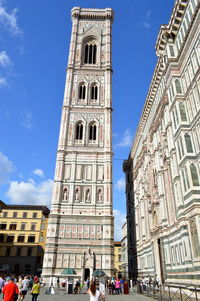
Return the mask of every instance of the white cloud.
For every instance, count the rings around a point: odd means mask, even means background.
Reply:
[[[0,22],[4,27],[5,30],[9,30],[10,31],[14,34],[21,34],[22,32],[18,25],[17,18],[17,10],[16,8],[14,9],[9,13],[6,8],[3,4],[3,1],[0,1]]]
[[[27,130],[31,129],[33,125],[32,124],[32,113],[26,109],[24,109],[22,113],[22,119],[20,123],[20,125],[27,129]]]
[[[125,181],[124,177],[122,178],[121,178],[118,180],[117,181],[115,185],[114,184],[115,189],[125,191]]]
[[[149,19],[150,15],[151,17],[152,12],[151,8],[149,11],[147,11],[146,15],[146,19]]]
[[[123,135],[123,137],[121,141],[114,146],[116,147],[130,147],[132,144],[132,136],[130,130],[131,129],[126,129]]]
[[[116,241],[121,241],[122,237],[122,227],[126,220],[126,215],[121,213],[121,212],[122,211],[114,209],[116,210],[113,210],[113,211],[115,218],[115,225],[114,230],[115,228],[114,239]]]
[[[152,12],[151,8],[150,10],[148,10],[145,16],[145,20],[142,22],[140,22],[140,25],[148,29],[149,27],[150,29],[151,25],[149,21],[147,20],[149,20],[152,13]]]
[[[33,174],[34,174],[42,178],[46,177],[45,176],[45,175],[42,169],[35,169],[34,171],[33,169]]]
[[[0,153],[0,184],[4,184],[7,183],[9,174],[14,170],[14,166],[13,164],[4,154]]]
[[[7,81],[5,78],[0,78],[0,88],[3,87],[8,86]]]
[[[0,54],[0,66],[4,67],[5,68],[10,67],[8,66],[12,65],[12,63],[9,57],[6,52],[7,51],[1,51]]]
[[[10,199],[10,202],[16,204],[33,204],[50,206],[51,202],[52,188],[53,184],[53,180],[50,180],[50,179],[37,183],[32,179],[30,179],[26,182],[23,181],[19,182],[15,181],[11,181],[9,189],[6,194]]]
[[[151,26],[152,25],[148,22],[143,22],[139,23],[142,24],[140,25],[146,28],[150,28]]]

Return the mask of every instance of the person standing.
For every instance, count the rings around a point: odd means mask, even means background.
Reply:
[[[5,281],[1,275],[0,278],[0,296],[2,291],[2,290],[5,284]]]
[[[88,290],[88,293],[90,297],[90,301],[98,301],[100,296],[100,292],[96,289],[96,286],[94,282],[91,282],[90,287]]]
[[[38,278],[34,283],[31,291],[32,297],[32,301],[37,301],[38,296],[40,292],[40,286]]]
[[[115,290],[116,294],[118,294],[119,296],[120,290],[120,282],[118,278],[115,280]]]
[[[8,285],[7,283],[3,288],[2,293],[3,291],[4,296],[3,300],[6,301],[15,301],[17,300],[19,291],[17,286],[14,282],[14,278],[12,278],[10,277],[8,281]]]
[[[22,280],[22,287],[21,291],[22,297],[22,301],[25,297],[25,296],[27,293],[29,286],[29,280],[27,276]]]
[[[18,296],[18,301],[22,301],[23,299],[21,291],[22,289],[22,285],[23,287],[22,283],[22,279],[20,276],[17,283],[16,282],[19,291]]]

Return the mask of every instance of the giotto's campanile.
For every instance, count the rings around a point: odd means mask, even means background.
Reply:
[[[43,277],[60,276],[64,269],[73,268],[82,280],[92,276],[93,271],[99,269],[104,270],[108,277],[112,275],[114,258],[113,253],[114,223],[112,197],[112,77],[111,27],[113,20],[113,12],[111,8],[101,9],[83,9],[75,6],[72,10],[72,30],[65,88],[58,145],[51,210],[48,227],[47,240],[43,268]]]

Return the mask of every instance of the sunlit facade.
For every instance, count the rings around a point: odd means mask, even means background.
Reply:
[[[156,44],[156,52],[158,59],[132,147],[129,157],[124,163],[124,170],[126,174],[126,189],[127,201],[133,205],[133,221],[136,237],[135,241],[138,270],[138,276],[158,274],[163,283],[199,284],[200,266],[200,75],[199,71],[200,61],[200,13],[198,0],[176,0],[168,26],[162,24]],[[128,237],[133,234],[128,229]]]

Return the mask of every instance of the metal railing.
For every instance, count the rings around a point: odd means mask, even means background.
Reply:
[[[156,285],[158,286],[152,285],[143,285],[142,283],[138,283],[137,286],[137,292],[144,295],[148,296],[161,301],[200,301],[200,287],[190,286],[186,286],[166,285]]]

